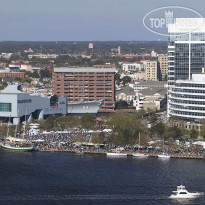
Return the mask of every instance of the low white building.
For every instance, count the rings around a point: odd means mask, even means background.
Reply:
[[[136,97],[134,101],[134,105],[136,105],[136,110],[144,109],[147,110],[148,108],[154,110],[159,110],[166,104],[167,98],[167,89],[165,88],[160,89],[158,88],[150,88],[146,89],[139,91],[136,93]]]
[[[45,59],[55,59],[60,55],[54,54],[32,54],[28,55],[28,58],[31,59],[34,57],[36,58]]]
[[[119,100],[126,101],[127,103],[131,103],[130,102],[135,100],[136,96],[136,94],[132,88],[127,85],[128,86],[121,87],[120,89],[116,90],[116,101],[121,101]]]
[[[143,71],[139,71],[139,72],[131,74],[126,74],[122,73],[120,77],[120,79],[121,79],[126,76],[129,76],[132,80],[133,81],[145,80],[146,78],[146,73]]]
[[[132,72],[145,71],[145,64],[141,63],[143,62],[137,61],[132,63],[130,62],[124,62],[122,63],[122,67],[123,71],[128,72]]]
[[[1,53],[0,57],[6,59],[10,59],[13,54],[14,53]]]
[[[136,82],[133,84],[129,84],[129,86],[133,88],[135,92],[146,89],[151,88],[166,88],[167,86],[167,81],[153,81],[150,80],[146,81],[142,81]]]
[[[21,63],[19,62],[12,61],[9,65],[9,68],[12,68],[10,69],[15,68],[19,68],[21,70],[31,71],[32,69],[32,65],[27,61]]]

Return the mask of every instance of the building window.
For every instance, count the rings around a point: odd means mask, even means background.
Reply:
[[[0,111],[3,112],[11,112],[11,103],[0,103]]]

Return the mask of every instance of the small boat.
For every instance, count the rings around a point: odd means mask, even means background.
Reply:
[[[156,156],[159,158],[169,159],[170,157],[168,154],[163,152],[163,153]]]
[[[170,157],[168,154],[163,151],[164,152],[163,153],[158,155],[158,159],[159,158],[169,159]],[[163,139],[163,149],[164,151],[164,137]]]
[[[187,199],[196,198],[202,195],[204,195],[204,193],[202,192],[198,192],[192,193],[187,191],[185,187],[186,186],[181,185],[179,186],[177,186],[177,191],[173,191],[173,194],[168,198],[175,199]]]
[[[147,157],[149,156],[143,153],[133,153],[132,156],[135,157]]]
[[[75,152],[77,154],[84,154],[84,153],[83,149],[80,149]]]
[[[140,151],[140,131],[139,133],[139,138],[138,151],[137,153],[133,153],[132,156],[135,157],[147,157],[149,156],[143,153],[138,152]]]
[[[126,153],[114,152],[107,152],[106,155],[109,156],[127,156],[127,154]]]

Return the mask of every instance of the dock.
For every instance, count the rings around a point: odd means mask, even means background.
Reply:
[[[170,154],[168,155],[172,158],[190,159],[205,159],[205,157],[204,155],[192,154],[188,154],[190,153],[184,154],[185,153],[181,154]],[[43,150],[39,150],[39,151],[44,152],[63,152],[74,153],[78,153],[78,149],[47,149]],[[108,150],[82,150],[84,151],[80,154],[95,154],[106,155],[107,151]],[[146,154],[150,157],[156,157],[161,153],[148,153]],[[127,153],[128,158],[129,157],[132,157],[132,152],[124,152],[122,153]]]

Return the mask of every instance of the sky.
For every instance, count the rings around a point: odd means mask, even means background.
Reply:
[[[130,41],[134,40],[139,41],[166,40],[166,37],[155,34],[146,29],[143,24],[143,17],[152,10],[160,7],[169,6],[181,6],[193,9],[205,17],[205,0],[0,0],[0,41],[111,41]]]

